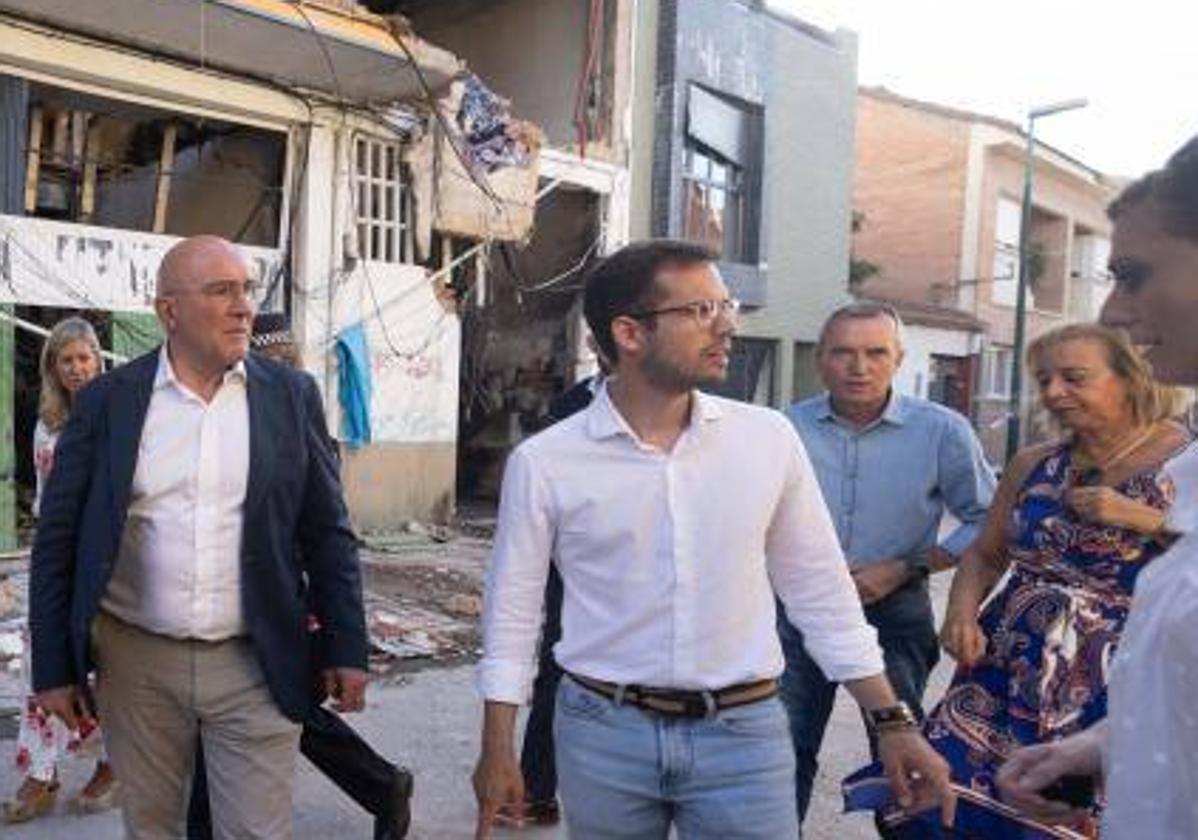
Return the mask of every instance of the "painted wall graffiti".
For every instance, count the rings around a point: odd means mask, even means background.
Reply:
[[[0,214],[0,302],[141,312],[151,312],[158,266],[165,252],[180,239],[175,237]],[[278,272],[282,258],[280,250],[241,246],[254,274],[267,281]],[[277,308],[281,298],[281,283],[266,308]]]
[[[338,331],[360,320],[365,327],[369,344],[373,390],[371,410],[373,440],[382,443],[393,442],[424,443],[456,441],[457,430],[458,386],[460,346],[460,323],[456,314],[447,312],[436,298],[426,270],[420,266],[373,263],[360,268],[338,286],[334,301],[335,321]],[[373,285],[373,296],[366,283]]]

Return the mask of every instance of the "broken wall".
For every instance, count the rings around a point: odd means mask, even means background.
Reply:
[[[551,147],[572,148],[579,142],[575,118],[579,82],[587,52],[590,3],[585,0],[512,0],[485,4],[448,0],[417,9],[411,21],[421,36],[461,56],[492,87],[512,99],[513,111],[541,126]],[[592,106],[598,129],[589,141],[596,156],[610,159],[613,116],[614,64],[617,3],[604,2],[604,40],[598,55],[600,80],[597,93],[591,93]]]

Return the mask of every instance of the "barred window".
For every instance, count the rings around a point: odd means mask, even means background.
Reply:
[[[411,190],[406,168],[401,158],[401,148],[398,143],[367,137],[357,137],[354,150],[353,185],[354,208],[358,235],[359,255],[363,260],[395,263],[412,262],[414,258]]]

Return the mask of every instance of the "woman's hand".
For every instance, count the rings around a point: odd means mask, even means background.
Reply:
[[[1066,504],[1084,519],[1102,525],[1125,528],[1146,534],[1153,534],[1160,530],[1165,521],[1165,514],[1149,505],[1133,500],[1108,486],[1095,487],[1077,487],[1069,489],[1065,495]]]
[[[977,610],[954,609],[950,608],[940,632],[941,643],[945,650],[963,666],[971,667],[977,664],[985,654],[987,640],[977,619]]]

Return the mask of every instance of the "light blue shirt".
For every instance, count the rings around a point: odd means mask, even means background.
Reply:
[[[917,565],[925,561],[927,552],[937,545],[940,520],[947,509],[962,523],[940,545],[956,557],[975,539],[993,497],[996,481],[973,430],[962,415],[930,401],[893,394],[881,418],[859,430],[834,414],[828,393],[793,404],[788,413],[809,454],[844,553],[851,567],[856,568],[899,557]]]

